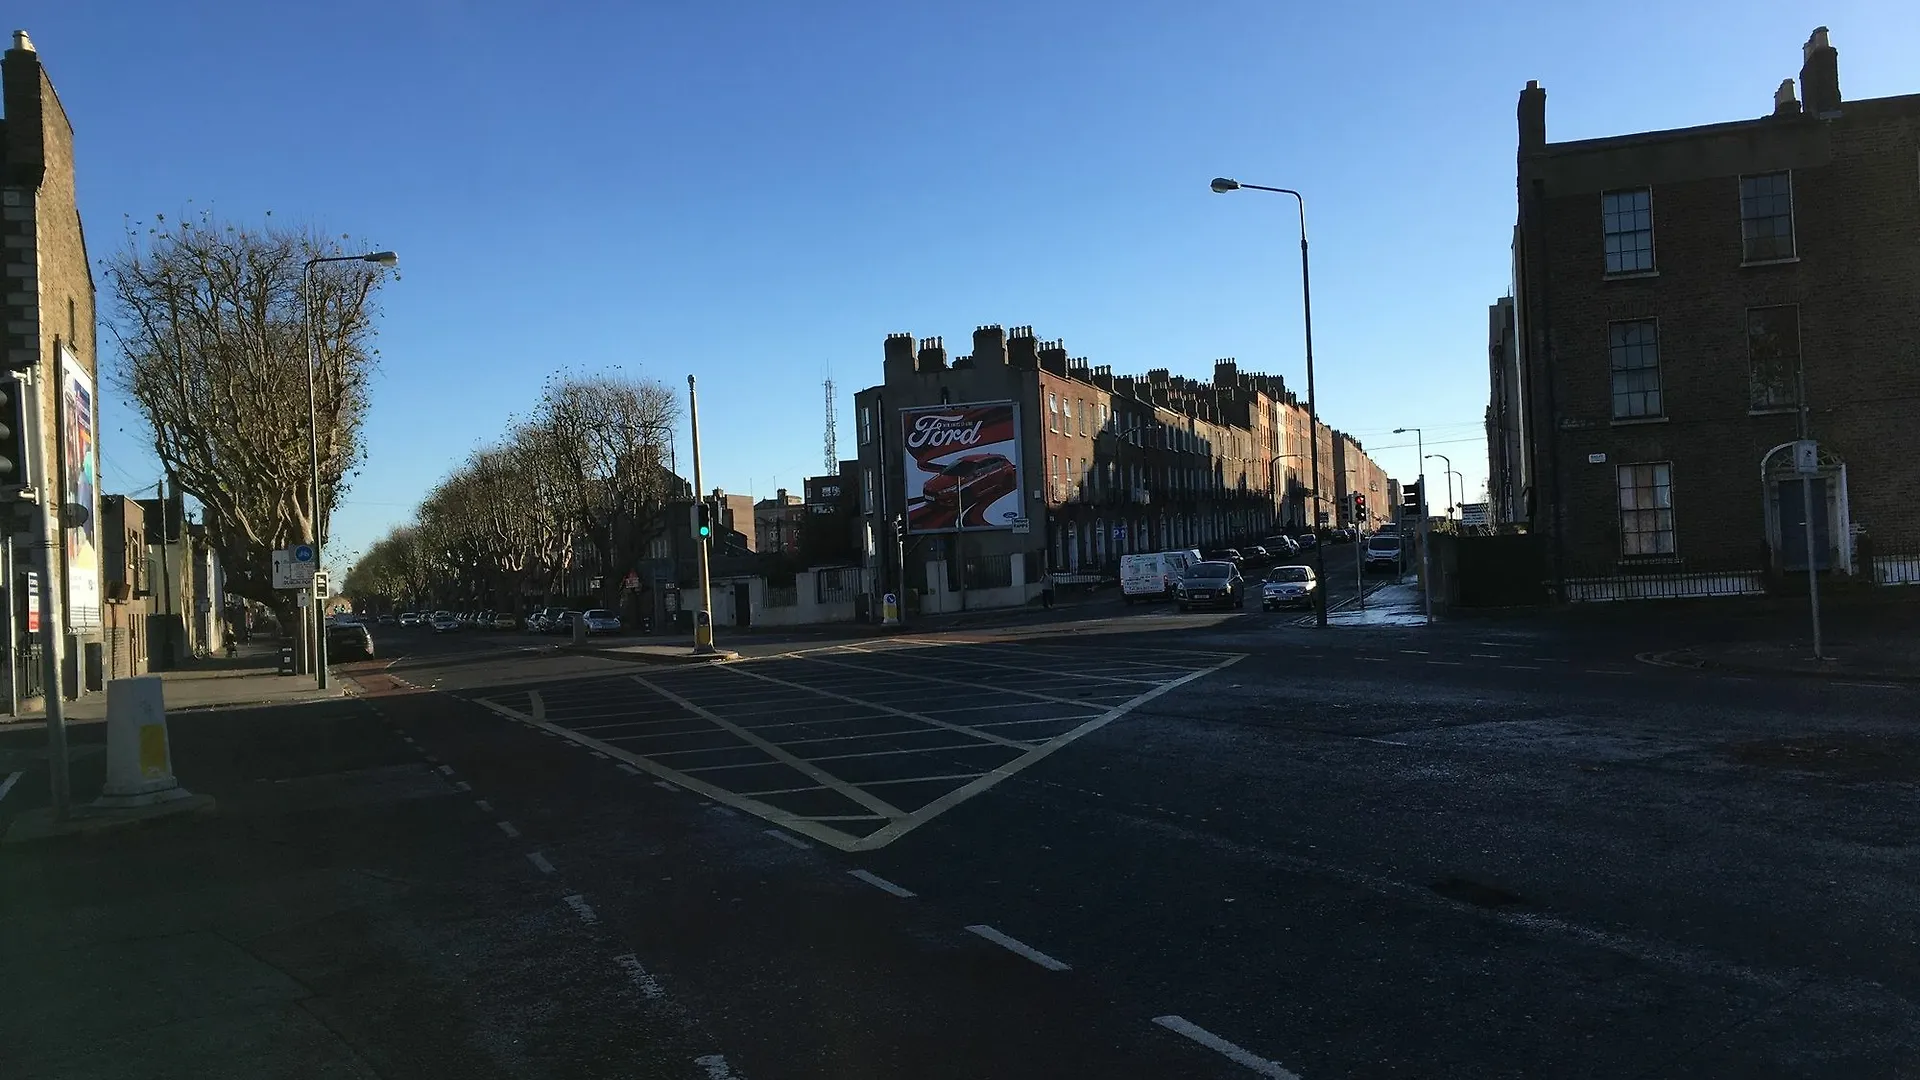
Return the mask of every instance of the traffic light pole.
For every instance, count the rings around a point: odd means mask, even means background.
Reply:
[[[713,642],[712,605],[710,582],[710,537],[696,535],[698,569],[700,589],[700,606],[694,614],[694,655],[712,655],[716,652]],[[689,413],[693,479],[697,506],[704,506],[706,496],[702,485],[701,460],[695,377],[690,374],[687,379],[689,390]]]

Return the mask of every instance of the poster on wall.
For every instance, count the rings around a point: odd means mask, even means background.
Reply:
[[[1024,519],[1022,462],[1019,454],[1018,415],[1013,401],[901,409],[908,533],[921,533],[1010,529]]]
[[[84,520],[64,529],[66,559],[68,628],[71,632],[98,629],[102,621],[100,568],[96,402],[93,378],[65,346],[60,349],[61,395],[60,401],[63,475],[61,490],[63,504],[81,506]]]

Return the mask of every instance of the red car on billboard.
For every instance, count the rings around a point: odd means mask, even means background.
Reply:
[[[918,532],[1008,528],[1023,515],[1016,415],[1012,401],[911,408],[901,411],[909,530]]]

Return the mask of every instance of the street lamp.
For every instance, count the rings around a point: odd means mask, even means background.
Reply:
[[[1420,459],[1417,477],[1419,495],[1417,535],[1420,543],[1422,566],[1421,574],[1425,619],[1430,623],[1432,619],[1430,559],[1430,548],[1427,541],[1428,533],[1427,515],[1425,511],[1426,493],[1424,478],[1424,466],[1423,433],[1420,427],[1403,427],[1394,429],[1393,434],[1403,434],[1411,430],[1416,436],[1416,451]]]
[[[1305,360],[1310,420],[1309,436],[1312,479],[1313,511],[1311,525],[1317,540],[1322,494],[1319,488],[1318,457],[1318,429],[1312,341],[1309,254],[1303,195],[1297,190],[1244,183],[1229,178],[1217,177],[1211,181],[1211,190],[1216,193],[1226,193],[1243,189],[1264,191],[1292,196],[1298,203],[1302,270],[1303,315],[1305,338]],[[1324,592],[1316,589],[1316,625],[1322,628],[1327,627],[1328,619]],[[1325,580],[1324,551],[1322,545],[1315,543],[1316,577]]]
[[[314,566],[323,566],[323,538],[317,446],[317,413],[315,401],[315,373],[318,365],[319,335],[314,309],[313,268],[322,263],[358,261],[391,268],[397,265],[397,255],[391,251],[379,251],[357,255],[309,258],[304,265],[302,294],[307,324],[307,401],[309,409],[310,509],[312,516]],[[312,607],[308,628],[316,636],[312,654],[316,661],[316,687],[321,690],[328,689],[328,669],[325,606],[318,597],[310,597]]]
[[[1448,487],[1448,497],[1447,516],[1451,520],[1453,516],[1453,511],[1457,503],[1455,499],[1452,477],[1459,474],[1452,468],[1450,458],[1446,455],[1437,453],[1433,455],[1423,455],[1423,460],[1431,458],[1439,458],[1444,462],[1446,467],[1443,473]],[[1462,482],[1462,491],[1464,491],[1464,482]]]

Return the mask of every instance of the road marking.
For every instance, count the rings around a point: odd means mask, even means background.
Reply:
[[[711,809],[715,812],[728,817],[738,817],[738,812],[731,808],[717,804],[712,804]]]
[[[590,925],[598,922],[598,915],[588,904],[580,894],[572,894],[562,898],[564,903],[574,910],[583,922]]]
[[[1153,1022],[1220,1054],[1255,1073],[1273,1080],[1302,1080],[1299,1076],[1276,1062],[1263,1058],[1176,1015],[1154,1017]]]
[[[10,791],[24,773],[23,771],[15,771],[6,777],[5,781],[0,781],[0,799],[3,799]]]
[[[1493,647],[1514,648],[1521,647],[1515,644],[1486,641],[1477,642],[1478,645],[1486,647]]]
[[[765,834],[797,848],[803,850],[812,850],[812,845],[782,829],[776,828],[769,828],[764,830]]]
[[[1899,684],[1846,681],[1834,681],[1832,685],[1860,688],[1900,689]],[[4,790],[0,788],[0,794],[4,794]]]
[[[646,970],[634,953],[618,955],[614,959],[626,972],[630,980],[643,995],[650,999],[658,999],[664,996],[664,991],[654,976]]]
[[[528,859],[542,874],[551,874],[555,872],[555,867],[544,857],[543,853],[537,851],[527,854]]]
[[[630,765],[625,763],[618,763],[617,768],[626,773],[632,775],[642,775],[641,771]]]
[[[443,765],[438,766],[438,771],[444,775],[451,776],[455,770],[449,765]]]
[[[1430,665],[1449,666],[1464,666],[1463,662],[1459,661],[1433,660],[1428,660],[1424,662]]]
[[[1366,662],[1388,662],[1390,658],[1382,657],[1360,656],[1355,659]]]
[[[778,761],[785,764],[813,780],[831,787],[839,794],[873,811],[892,817],[902,815],[903,811],[856,787],[831,775],[810,762],[782,749],[777,745],[742,727],[640,676],[634,676],[635,681],[684,709],[704,717]]]
[[[504,834],[510,838],[518,838],[521,834],[519,830],[509,822],[505,821],[500,821],[496,823],[498,827]]]
[[[491,813],[493,808],[489,801],[484,799],[479,799],[474,801],[475,807],[486,813]]]
[[[1402,654],[1413,655],[1427,655],[1429,650],[1406,649],[1397,650]]]
[[[670,791],[676,791],[681,790],[679,786],[664,780],[655,780],[653,786]]]
[[[982,924],[965,926],[966,930],[998,945],[1037,964],[1050,971],[1063,971],[1070,970],[1069,965],[1030,947],[990,926]]]
[[[1068,678],[1150,685],[1160,680],[1153,678],[1136,678],[1065,671],[1054,668],[1045,668],[1003,663],[968,656],[948,655],[941,658],[942,664],[955,663],[994,668],[1011,671],[1043,675],[1049,678]],[[911,641],[916,639],[901,639]]]
[[[590,751],[591,755],[592,756],[598,759],[607,760],[609,759],[607,755],[599,751]]]
[[[850,875],[896,897],[903,898],[913,898],[917,895],[910,890],[889,881],[864,869],[849,870]]]
[[[1504,664],[1500,666],[1505,669],[1518,670],[1538,670],[1542,669],[1538,665],[1516,664]]]
[[[1480,658],[1501,659],[1504,657],[1500,654],[1481,654],[1469,653],[1470,658]]]
[[[942,728],[975,738],[1010,746],[1022,746],[1018,742],[986,731],[877,703],[869,699],[862,699],[755,672],[739,666],[726,669],[734,673],[803,691],[820,696],[879,711],[924,724]]]
[[[545,705],[541,693],[537,690],[529,690],[529,717],[536,722],[545,722]]]
[[[694,1059],[694,1063],[701,1066],[706,1071],[708,1080],[743,1080],[739,1075],[733,1072],[722,1055],[712,1054]]]
[[[455,786],[456,790],[463,792],[470,792],[472,789],[471,783],[464,781],[456,781]]]
[[[1412,744],[1405,742],[1375,737],[1356,736],[1357,741],[1365,741],[1378,744],[1405,747],[1411,746]]]

